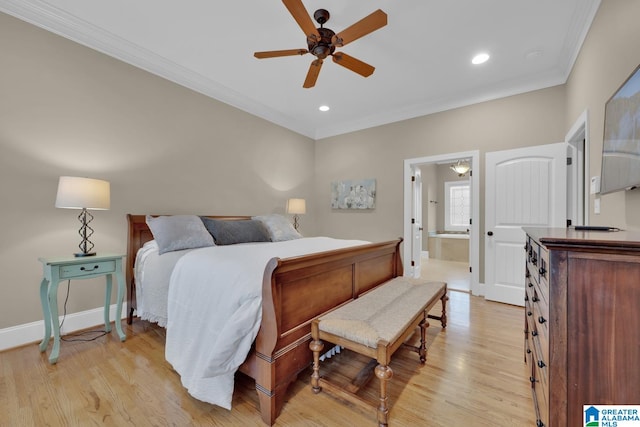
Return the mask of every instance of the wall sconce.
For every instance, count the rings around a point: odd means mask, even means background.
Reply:
[[[60,176],[59,181],[55,206],[58,208],[75,209],[83,209],[77,218],[81,223],[81,227],[79,233],[82,239],[78,246],[82,252],[73,254],[77,257],[90,256],[97,254],[91,251],[95,245],[88,238],[95,232],[88,224],[95,218],[88,211],[89,209],[94,210],[108,210],[110,207],[110,184],[108,181],[79,177]]]
[[[470,170],[470,166],[468,162],[459,160],[456,163],[451,165],[450,169],[457,173],[459,177],[461,177],[468,173]]]
[[[294,215],[294,228],[298,231],[299,223],[299,214],[306,214],[306,204],[305,199],[295,198],[288,199],[286,212]]]

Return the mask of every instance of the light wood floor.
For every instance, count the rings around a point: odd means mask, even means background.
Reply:
[[[470,292],[471,273],[469,271],[469,262],[450,261],[423,257],[421,260],[421,278],[436,281],[446,281],[449,289],[461,291]]]
[[[126,327],[127,339],[123,344],[112,334],[90,342],[62,342],[59,362],[52,366],[34,344],[0,353],[0,426],[76,426],[95,425],[118,426],[262,426],[257,409],[257,399],[252,380],[242,375],[237,375],[232,411],[228,411],[196,400],[181,386],[179,377],[164,359],[164,330],[137,320],[132,327]],[[449,325],[443,332],[437,321],[431,321],[427,365],[420,366],[416,353],[400,348],[391,364],[395,374],[390,383],[390,426],[532,426],[534,418],[532,400],[523,355],[522,308],[489,302],[462,292],[450,292]],[[289,390],[287,402],[275,426],[376,426],[375,414],[362,412],[324,393],[315,396],[310,390],[308,369]],[[321,365],[321,374],[337,378],[354,372],[367,362],[354,353],[344,352]],[[374,399],[377,395],[377,378],[364,391],[366,397]]]

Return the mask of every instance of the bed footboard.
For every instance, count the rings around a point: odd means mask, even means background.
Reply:
[[[312,362],[312,355],[308,348],[310,337],[310,325],[312,320],[352,300],[392,278],[404,274],[399,249],[402,239],[371,244],[285,259],[273,258],[266,266],[263,283],[262,323],[252,352],[240,370],[255,379],[262,419],[268,425],[272,425],[280,412],[288,386]]]

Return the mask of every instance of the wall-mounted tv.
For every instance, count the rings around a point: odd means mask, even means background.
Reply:
[[[600,193],[605,194],[620,190],[630,189],[640,186],[640,66],[639,66],[606,103],[605,110],[604,136],[602,158],[601,183]]]

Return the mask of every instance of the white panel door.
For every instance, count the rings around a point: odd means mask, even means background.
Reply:
[[[413,196],[412,201],[412,255],[413,277],[419,278],[421,274],[422,233],[423,232],[422,219],[422,193],[421,170],[419,166],[413,166],[412,169],[413,174],[412,187],[412,192]]]
[[[525,234],[521,227],[566,227],[566,143],[559,143],[495,152],[486,153],[485,214],[485,269],[486,299],[517,305],[524,305]]]

